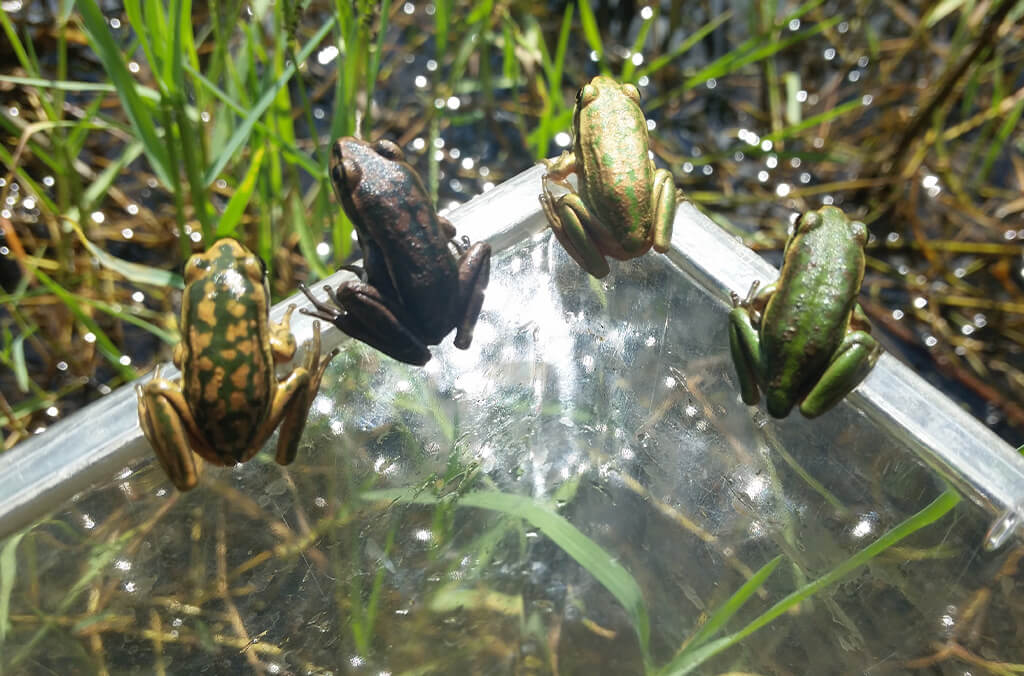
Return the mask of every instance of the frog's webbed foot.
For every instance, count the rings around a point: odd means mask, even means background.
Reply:
[[[280,429],[275,460],[282,465],[287,465],[294,461],[304,429],[309,410],[317,393],[323,376],[330,361],[338,354],[339,350],[335,349],[321,359],[320,355],[321,349],[320,322],[313,321],[313,340],[306,352],[302,366],[293,370],[283,381],[279,382],[271,409],[271,414],[261,427],[257,436],[257,441],[248,452],[249,456],[256,453],[280,422]]]
[[[460,349],[467,349],[471,343],[474,329],[483,303],[485,290],[489,281],[491,249],[490,244],[479,242],[469,247],[468,238],[465,243],[467,247],[459,260],[458,281],[459,305],[462,309],[454,342],[455,346]]]
[[[833,359],[821,377],[801,403],[800,410],[805,417],[812,418],[822,414],[834,406],[863,380],[874,365],[883,350],[880,345],[868,332],[856,330],[846,334]]]
[[[331,300],[335,303],[335,308],[324,302],[317,299],[305,284],[299,282],[298,286],[300,290],[307,298],[313,306],[315,310],[311,311],[305,308],[300,309],[300,313],[312,316],[333,323],[337,317],[341,315],[343,310],[340,305],[336,295],[329,285],[325,285],[324,288]]]

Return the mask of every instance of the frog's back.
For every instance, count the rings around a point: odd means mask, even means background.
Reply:
[[[367,222],[382,225],[372,231],[373,240],[387,265],[391,282],[408,312],[413,315],[425,341],[435,345],[452,329],[452,317],[457,299],[458,275],[457,262],[449,246],[449,241],[418,174],[404,162],[388,161],[374,165],[377,170],[372,177],[364,172],[360,185],[361,217]]]
[[[651,246],[653,168],[649,156],[648,133],[644,114],[632,100],[623,95],[603,96],[580,112],[580,126],[590,132],[578,139],[575,148],[578,163],[587,169],[579,174],[581,198],[610,232],[610,236],[602,237],[602,233],[593,233],[600,242],[602,251],[619,259],[631,258],[646,251]]]
[[[790,246],[781,272],[777,290],[766,307],[762,321],[762,360],[765,370],[763,377],[766,393],[766,406],[773,416],[782,417],[809,392],[827,367],[845,335],[863,275],[863,248],[845,234],[826,227],[820,227],[800,235]]]
[[[196,281],[186,288],[182,302],[183,326],[188,327],[182,338],[185,354],[182,365],[182,388],[201,432],[220,457],[239,459],[245,453],[270,403],[273,389],[267,379],[274,377],[274,367],[268,346],[268,309],[263,288],[256,289],[248,278],[232,269]]]

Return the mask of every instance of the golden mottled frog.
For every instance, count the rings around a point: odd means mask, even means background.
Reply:
[[[186,265],[181,314],[181,340],[174,349],[173,360],[182,373],[181,385],[160,377],[159,369],[150,381],[137,387],[140,424],[159,461],[175,486],[183,491],[193,488],[198,480],[198,468],[193,452],[214,465],[230,466],[249,460],[281,423],[276,459],[282,466],[293,462],[310,406],[327,365],[337,353],[337,349],[321,360],[319,322],[315,322],[312,345],[303,363],[279,382],[274,372],[275,364],[292,359],[297,346],[288,326],[294,306],[289,307],[281,323],[272,325],[269,319],[270,298],[265,265],[261,259],[236,240],[227,238],[215,242],[207,252],[191,256]]]

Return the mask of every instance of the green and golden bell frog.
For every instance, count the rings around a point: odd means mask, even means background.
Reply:
[[[758,291],[758,282],[754,281],[745,300],[732,293],[733,308],[729,316],[730,347],[744,402],[754,406],[759,400],[759,388],[765,391],[767,411],[774,417],[784,418],[795,404],[808,419],[820,415],[836,404],[866,376],[882,350],[870,333],[871,325],[856,300],[864,274],[867,231],[863,223],[850,220],[839,208],[828,206],[802,215],[786,244],[783,264],[778,281]]]
[[[606,256],[626,260],[641,256],[652,247],[663,254],[669,248],[677,203],[680,198],[669,170],[656,169],[650,157],[647,122],[641,109],[639,92],[633,84],[620,84],[609,77],[597,76],[578,91],[573,116],[573,146],[557,158],[543,161],[548,170],[542,181],[541,205],[555,236],[574,260],[594,277],[601,278],[610,273]],[[551,192],[550,182],[566,187],[570,192],[556,196]],[[577,175],[578,188],[574,190],[566,179],[572,172]]]
[[[438,215],[418,174],[405,160],[400,147],[385,139],[372,144],[354,137],[339,138],[332,150],[331,175],[336,194],[356,231],[363,255],[363,266],[345,266],[361,279],[342,283],[335,289],[325,288],[332,304],[317,300],[306,287],[299,285],[316,309],[301,311],[334,323],[343,332],[404,363],[424,365],[432,357],[427,346],[437,344],[455,327],[455,347],[468,349],[489,278],[491,247],[485,243],[456,242],[454,225]]]
[[[173,361],[181,371],[181,384],[160,377],[159,367],[150,381],[137,387],[140,425],[170,479],[179,490],[189,490],[197,484],[199,466],[193,452],[214,465],[230,466],[249,460],[281,424],[276,460],[284,466],[294,460],[310,406],[329,361],[337,354],[337,349],[321,360],[319,322],[314,323],[312,344],[303,364],[278,381],[274,365],[292,359],[297,345],[288,325],[295,306],[289,307],[281,323],[273,325],[269,319],[270,297],[265,266],[260,258],[236,240],[227,238],[216,241],[206,252],[194,255],[186,262],[181,314],[181,339],[174,349]]]

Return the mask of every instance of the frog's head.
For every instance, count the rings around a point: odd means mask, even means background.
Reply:
[[[809,211],[803,214],[798,225],[798,232],[807,232],[823,226],[831,231],[847,231],[848,235],[862,247],[866,244],[868,237],[867,227],[863,222],[850,219],[841,208],[833,206],[824,206],[816,211]]]
[[[185,266],[184,273],[185,283],[190,284],[198,280],[229,271],[242,274],[256,284],[264,284],[267,277],[266,266],[262,259],[237,240],[230,238],[219,239],[205,252],[196,254],[190,257]]]
[[[622,84],[607,76],[598,75],[578,90],[576,97],[576,107],[577,111],[587,106],[604,94],[611,95],[623,95],[630,99],[638,105],[640,104],[640,93],[636,86],[628,83]]]
[[[426,192],[418,175],[405,160],[403,152],[394,142],[384,139],[372,143],[353,137],[345,137],[338,140],[332,148],[331,177],[335,192],[346,213],[360,232],[365,232],[381,225],[373,219],[397,210],[400,205],[422,200]]]

